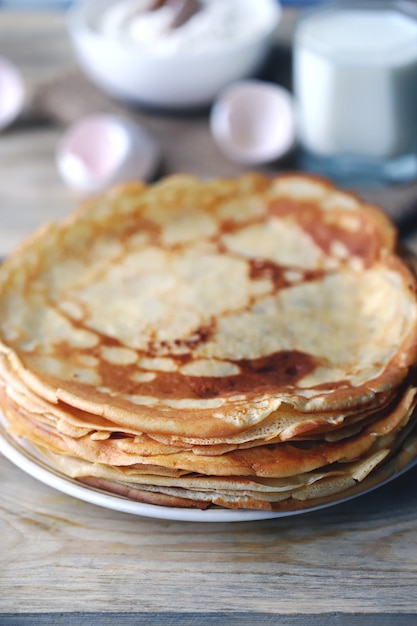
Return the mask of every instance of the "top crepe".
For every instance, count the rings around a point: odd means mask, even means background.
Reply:
[[[0,271],[0,348],[7,362],[7,371],[49,404],[75,408],[107,419],[125,429],[170,436],[220,440],[259,427],[285,407],[305,413],[348,411],[374,406],[377,395],[384,398],[405,379],[417,356],[417,316],[415,278],[396,252],[395,232],[383,213],[320,179],[294,174],[268,178],[252,174],[233,180],[199,181],[189,176],[175,176],[149,187],[139,184],[125,185],[85,204],[62,223],[47,225],[5,262]]]

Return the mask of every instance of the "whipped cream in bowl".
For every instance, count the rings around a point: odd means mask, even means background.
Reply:
[[[235,80],[255,76],[261,67],[273,43],[274,35],[281,16],[281,8],[277,0],[168,0],[164,2],[151,0],[84,0],[69,11],[69,30],[80,65],[88,76],[101,88],[112,96],[127,101],[156,107],[181,109],[211,104],[221,90]]]
[[[223,46],[247,41],[263,34],[269,28],[267,11],[256,10],[255,3],[244,0],[201,0],[197,2],[191,2],[190,17],[178,26],[174,23],[180,7],[187,7],[187,2],[168,2],[153,10],[153,3],[148,0],[125,0],[112,5],[102,12],[96,23],[97,30],[103,34],[121,39],[161,54],[174,54],[178,52],[195,53],[209,52]]]

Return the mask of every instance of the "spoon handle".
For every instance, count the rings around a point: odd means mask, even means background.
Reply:
[[[167,0],[166,4],[175,7],[175,13],[173,19],[171,23],[171,28],[177,28],[183,25],[190,19],[202,8],[200,0]]]

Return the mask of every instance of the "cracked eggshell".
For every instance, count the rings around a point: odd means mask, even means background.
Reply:
[[[95,114],[81,119],[69,127],[61,139],[56,152],[56,164],[61,177],[69,187],[88,194],[98,192],[115,184],[135,180],[149,180],[155,175],[160,159],[159,147],[151,135],[140,125],[129,119],[107,114]]]
[[[23,109],[25,97],[25,91],[23,79],[19,71],[11,62],[0,56],[0,130],[5,128],[11,124],[18,116]]]
[[[284,88],[278,85],[258,80],[247,80],[234,83],[223,91],[211,109],[210,118],[211,133],[217,145],[229,159],[238,163],[249,165],[261,164],[277,160],[287,154],[295,146],[295,121],[293,100],[291,94]]]

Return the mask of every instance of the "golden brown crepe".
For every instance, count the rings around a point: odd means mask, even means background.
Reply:
[[[189,176],[174,176],[150,186],[126,184],[88,202],[59,224],[49,224],[23,244],[0,268],[0,403],[15,434],[27,438],[66,473],[129,497],[168,505],[274,508],[277,504],[332,497],[372,478],[384,465],[393,467],[414,434],[416,393],[414,370],[417,358],[417,285],[412,265],[398,253],[395,228],[380,210],[316,177],[291,173],[271,178],[249,173],[237,179],[201,181]],[[267,496],[258,495],[260,478],[284,482]],[[245,495],[235,485],[244,479]],[[208,483],[202,491],[201,476]]]

